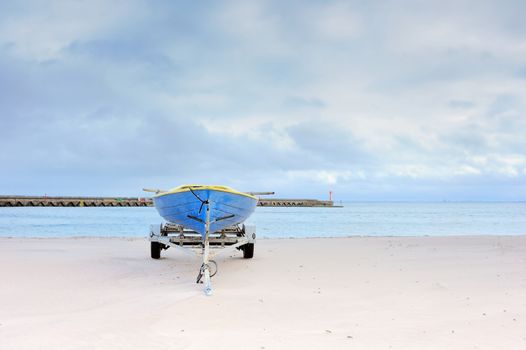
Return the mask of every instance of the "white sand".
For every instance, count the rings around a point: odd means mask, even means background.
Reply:
[[[163,253],[166,258],[157,261],[149,258],[149,242],[136,239],[0,239],[0,349],[305,349],[526,349],[526,236],[504,237],[294,239],[257,241],[254,260],[227,257],[219,261],[219,274],[213,278],[214,296],[206,297],[194,282],[199,263],[171,249]]]

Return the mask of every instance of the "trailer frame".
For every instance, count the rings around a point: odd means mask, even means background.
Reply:
[[[253,257],[254,247],[256,239],[256,227],[253,225],[247,225],[243,223],[226,228],[218,232],[210,233],[208,229],[210,221],[208,204],[206,207],[206,211],[205,233],[204,237],[197,232],[177,224],[165,223],[150,226],[149,239],[151,246],[151,257],[159,260],[161,251],[169,248],[173,248],[186,254],[195,257],[202,256],[202,264],[197,277],[196,283],[204,283],[204,292],[207,296],[212,294],[211,279],[217,271],[217,263],[212,258],[237,250],[243,251],[243,258],[248,259]],[[211,265],[216,267],[214,272]]]

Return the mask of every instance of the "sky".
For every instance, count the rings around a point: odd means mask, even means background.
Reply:
[[[278,197],[326,199],[330,190],[335,200],[452,200],[526,200],[526,1],[443,1],[143,1],[139,0],[111,1],[2,0],[0,8],[0,194],[144,196],[143,187],[164,189],[190,183],[227,185],[243,191],[275,191]]]

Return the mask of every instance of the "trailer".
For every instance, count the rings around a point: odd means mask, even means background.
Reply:
[[[162,251],[171,248],[196,257],[202,257],[202,264],[196,279],[196,283],[205,283],[204,293],[210,296],[212,292],[210,279],[217,273],[218,265],[212,258],[238,250],[242,251],[244,259],[251,259],[254,255],[254,248],[256,240],[256,227],[252,225],[239,224],[225,228],[218,232],[208,233],[204,239],[200,233],[177,224],[169,223],[162,223],[164,224],[150,226],[149,241],[150,239],[151,258],[156,259],[160,259]]]

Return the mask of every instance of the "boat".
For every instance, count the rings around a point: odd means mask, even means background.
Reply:
[[[197,277],[197,283],[203,281],[205,286],[204,291],[207,296],[212,294],[210,278],[217,272],[217,263],[210,259],[213,255],[210,250],[210,242],[224,252],[234,249],[242,249],[244,258],[253,258],[255,236],[255,227],[251,226],[241,225],[255,210],[258,199],[253,193],[243,193],[226,186],[206,185],[183,185],[167,191],[143,189],[148,192],[155,192],[153,199],[154,205],[160,215],[166,222],[157,227],[151,226],[150,231],[151,253],[152,258],[159,259],[161,250],[170,247],[184,249],[185,244],[192,245],[194,254],[202,254],[202,264]]]
[[[203,238],[205,237],[207,228],[206,224],[209,223],[208,232],[212,233],[220,231],[225,228],[233,226],[243,222],[254,212],[258,198],[253,195],[237,191],[227,186],[193,185],[183,185],[167,191],[157,193],[153,198],[154,205],[161,217],[168,222],[180,225],[200,233]],[[207,220],[207,213],[209,216]]]

